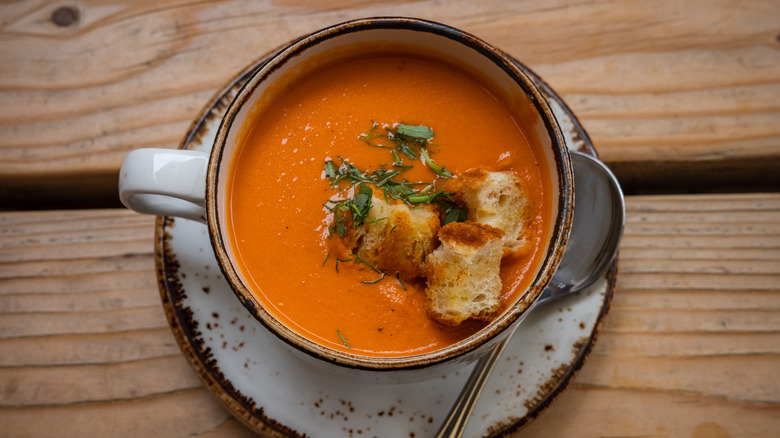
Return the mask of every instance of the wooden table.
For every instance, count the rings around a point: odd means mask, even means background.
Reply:
[[[329,24],[363,16],[406,15],[436,20],[464,29],[496,45],[530,66],[561,94],[583,122],[603,160],[616,172],[626,190],[628,215],[614,298],[594,349],[577,376],[551,406],[517,436],[616,436],[757,437],[780,436],[780,99],[780,4],[774,1],[677,1],[545,2],[508,0],[388,2],[290,0],[217,2],[86,0],[75,2],[26,1],[0,4],[0,355],[0,437],[39,436],[248,436],[252,433],[230,415],[201,384],[175,343],[160,303],[153,254],[154,219],[121,209],[115,195],[118,168],[126,152],[138,147],[176,147],[203,106],[232,77],[263,54],[297,36]]]

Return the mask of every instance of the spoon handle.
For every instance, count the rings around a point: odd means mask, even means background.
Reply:
[[[467,381],[445,420],[437,433],[436,438],[461,438],[470,417],[472,411],[498,359],[501,355],[507,343],[507,338],[494,346],[489,353],[479,359],[476,363]]]

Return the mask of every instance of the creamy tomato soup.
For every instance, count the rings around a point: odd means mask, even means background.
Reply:
[[[323,67],[293,81],[243,127],[239,153],[231,164],[228,219],[239,267],[249,287],[278,319],[303,336],[331,348],[369,356],[406,356],[440,349],[470,336],[486,324],[469,321],[457,327],[445,326],[430,319],[424,311],[426,279],[401,280],[390,274],[379,281],[377,273],[350,258],[337,236],[332,236],[333,215],[324,205],[338,193],[328,180],[324,165],[344,158],[362,170],[374,170],[392,165],[393,159],[386,149],[368,146],[361,138],[376,123],[422,125],[434,130],[431,148],[435,162],[454,174],[478,167],[515,173],[527,188],[533,212],[528,223],[533,250],[522,256],[505,258],[501,267],[503,306],[507,306],[530,285],[543,255],[543,243],[548,239],[551,204],[551,183],[536,139],[524,131],[524,121],[513,115],[504,98],[495,95],[479,80],[454,64],[402,52],[355,56]],[[403,177],[411,181],[431,181],[437,177],[420,161]]]

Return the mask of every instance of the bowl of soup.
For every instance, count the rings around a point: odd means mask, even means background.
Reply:
[[[356,20],[325,28],[296,40],[269,57],[247,81],[225,113],[209,158],[199,169],[205,193],[188,214],[207,223],[214,252],[227,281],[245,308],[265,327],[307,362],[338,372],[384,381],[405,381],[441,375],[475,359],[508,333],[508,328],[520,322],[546,286],[560,261],[570,226],[573,193],[571,167],[561,131],[543,95],[513,59],[475,36],[443,24],[412,18],[382,17]]]

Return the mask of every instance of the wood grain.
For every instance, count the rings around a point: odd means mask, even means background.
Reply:
[[[780,28],[780,9],[774,1],[704,0],[639,2],[624,0],[597,2],[487,0],[366,2],[357,0],[320,1],[150,1],[87,0],[74,3],[31,1],[0,4],[0,152],[0,205],[29,208],[116,205],[116,177],[122,158],[132,149],[143,147],[176,147],[201,109],[226,82],[264,54],[298,36],[330,24],[354,18],[379,15],[411,15],[447,23],[477,35],[526,63],[561,93],[584,123],[602,156],[630,190],[780,186],[776,170],[780,165]],[[64,6],[77,18],[71,25],[55,24],[53,15]]]
[[[571,386],[526,432],[531,436],[637,436],[748,437],[773,436],[780,432],[780,382],[777,378],[780,361],[780,195],[687,196],[628,198],[626,232],[621,247],[617,287],[612,305],[593,352]]]
[[[594,349],[571,384],[543,413],[516,436],[617,436],[766,437],[780,433],[780,233],[780,195],[774,194],[628,197],[627,231],[621,248],[617,290]],[[0,437],[176,436],[221,437],[252,435],[225,411],[200,382],[180,352],[167,325],[157,292],[153,252],[154,219],[122,210],[0,213]]]

